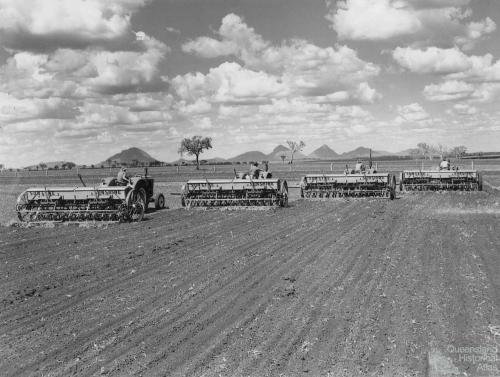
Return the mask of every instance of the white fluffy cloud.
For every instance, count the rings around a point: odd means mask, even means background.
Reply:
[[[33,119],[44,119],[49,118],[64,119],[69,117],[73,117],[80,112],[73,107],[73,103],[71,101],[62,99],[57,97],[44,99],[19,99],[9,94],[0,92],[0,124],[7,124],[30,120]]]
[[[416,15],[414,11],[406,6],[401,6],[401,2],[397,4],[390,0],[347,0],[337,2],[335,10],[326,17],[332,22],[332,27],[337,33],[340,39],[367,40],[379,40],[392,38],[396,36],[412,34],[422,29],[422,23]]]
[[[322,48],[303,40],[297,39],[283,42],[280,46],[276,46],[265,40],[252,28],[247,25],[242,18],[234,14],[229,14],[223,18],[222,24],[217,32],[219,39],[203,36],[183,44],[183,50],[201,57],[208,58],[224,56],[234,56],[242,61],[246,69],[257,71],[263,71],[280,78],[281,82],[288,87],[289,92],[314,96],[325,96],[341,92],[346,94],[342,96],[337,96],[337,101],[343,97],[347,99],[372,103],[381,96],[365,82],[379,74],[380,68],[374,64],[362,60],[358,56],[356,51],[346,46],[339,46]],[[191,77],[192,81],[196,81],[196,77]]]
[[[425,49],[417,49],[409,47],[405,48],[397,47],[392,54],[393,58],[403,67],[413,72],[423,74],[428,73],[446,75],[451,79],[455,79],[477,81],[485,82],[500,81],[500,60],[494,61],[492,54],[486,54],[482,56],[468,56],[457,48],[444,49],[435,47],[429,47]]]
[[[459,45],[463,46],[464,49],[471,49],[476,41],[482,39],[486,35],[493,33],[496,29],[496,23],[490,18],[488,17],[483,20],[476,22],[471,22],[466,25],[464,35],[458,35],[454,41]]]
[[[472,14],[470,8],[465,7],[470,2],[466,0],[361,0],[345,0],[330,3],[331,8],[327,18],[341,40],[386,40],[401,37],[423,43],[431,41],[440,41],[449,45],[458,44],[466,48],[471,48],[478,41],[495,31],[496,23],[488,17],[482,20],[472,22],[467,20]]]
[[[241,17],[235,14],[228,14],[222,20],[218,33],[220,40],[203,36],[189,42],[185,43],[182,47],[185,52],[196,54],[202,57],[211,58],[221,56],[238,55],[248,64],[257,63],[256,54],[264,53],[264,50],[270,47],[270,43],[266,41],[250,27],[245,23]]]
[[[236,103],[257,103],[266,102],[273,97],[282,97],[288,94],[286,86],[281,83],[278,78],[261,71],[256,72],[246,69],[235,63],[224,63],[217,67],[211,69],[206,76],[200,73],[193,74],[189,73],[185,75],[175,77],[172,81],[173,86],[182,99],[187,100],[196,101],[202,98],[206,98],[208,102],[225,103],[225,104]]]
[[[497,84],[500,80],[500,60],[494,61],[492,54],[486,54],[482,56],[468,56],[457,48],[444,49],[435,47],[429,47],[425,49],[405,48],[398,47],[393,52],[393,58],[403,67],[415,73],[424,74],[437,74],[445,78],[442,82],[425,86],[423,93],[427,100],[434,101],[445,101],[470,100],[481,102],[490,102],[498,97]]]
[[[429,47],[423,50],[409,47],[404,48],[398,47],[393,52],[393,58],[403,67],[413,72],[420,73],[431,73],[446,74],[467,71],[472,65],[468,56],[457,48],[443,49],[435,47]]]
[[[200,37],[195,40],[185,43],[182,47],[183,51],[188,53],[192,53],[204,58],[215,58],[221,56],[226,56],[238,53],[238,45],[225,41],[221,41],[208,37]]]
[[[487,54],[483,56],[470,56],[469,59],[470,64],[469,69],[449,75],[450,78],[457,79],[468,80],[476,82],[495,82],[500,81],[500,60],[494,61],[492,54]]]
[[[115,52],[107,51],[93,51],[88,54],[89,65],[88,69],[96,73],[87,79],[85,83],[99,92],[110,93],[125,91],[130,91],[139,88],[146,90],[150,89],[156,85],[162,85],[162,81],[159,75],[159,63],[163,60],[168,49],[164,44],[153,40],[146,40],[147,49],[143,52],[125,51],[119,51]]]
[[[166,88],[166,84],[160,75],[159,68],[164,59],[168,49],[164,44],[153,39],[149,39],[141,43],[143,51],[110,51],[88,48],[84,50],[60,49],[48,53],[22,52],[15,52],[7,60],[5,65],[0,68],[0,91],[8,92],[20,98],[27,98],[31,97],[44,98],[51,96],[74,98],[94,97],[100,93],[109,94],[124,92],[150,91]]]
[[[458,103],[454,105],[446,112],[450,115],[454,115],[467,116],[476,114],[478,112],[477,108],[468,104],[464,103]]]
[[[112,0],[108,1],[90,0],[22,0],[0,0],[0,40],[4,45],[15,48],[21,47],[37,50],[64,46],[68,47],[85,46],[99,42],[108,42],[130,37],[126,35],[131,31],[130,19],[133,13],[146,4],[150,0]]]
[[[369,82],[381,72],[378,66],[360,58],[355,50],[346,46],[321,47],[302,39],[283,40],[279,45],[266,40],[236,14],[229,14],[223,18],[222,22],[214,37],[202,36],[186,42],[182,47],[184,52],[206,59],[226,57],[237,59],[238,63],[229,61],[211,69],[205,74],[199,72],[180,75],[172,79],[172,87],[181,100],[180,110],[183,116],[194,118],[193,126],[199,128],[204,116],[195,113],[199,110],[208,110],[216,114],[217,123],[212,124],[212,133],[224,128],[237,143],[244,143],[275,139],[285,139],[291,134],[303,133],[297,136],[320,140],[326,135],[333,134],[340,138],[350,138],[354,135],[361,135],[373,130],[369,124],[373,119],[371,114],[356,104],[376,103],[382,96]]]
[[[458,100],[465,99],[470,97],[474,91],[474,86],[465,82],[453,80],[454,81],[445,81],[444,83],[427,85],[424,89],[424,94],[427,99],[431,101],[443,101]]]
[[[471,100],[478,103],[491,103],[500,100],[500,83],[496,82],[485,82],[475,86],[475,89],[471,97]]]
[[[422,122],[427,120],[431,117],[420,104],[416,103],[411,104],[402,106],[398,106],[397,110],[399,115],[396,119],[396,123],[417,122]]]

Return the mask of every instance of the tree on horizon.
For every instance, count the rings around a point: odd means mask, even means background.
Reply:
[[[294,156],[296,152],[300,152],[305,146],[305,144],[302,140],[298,142],[294,141],[287,140],[286,143],[287,143],[290,150],[291,156],[290,164],[293,164]]]
[[[190,138],[184,138],[181,142],[178,152],[182,157],[183,152],[184,153],[195,156],[196,160],[196,169],[199,170],[199,155],[205,150],[212,149],[212,138],[208,137],[194,136]]]

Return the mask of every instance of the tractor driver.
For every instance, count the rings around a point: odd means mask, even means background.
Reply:
[[[260,171],[261,171],[258,166],[258,164],[257,162],[253,162],[251,165],[249,173],[250,178],[254,179],[258,179],[260,175]]]
[[[366,169],[365,165],[360,161],[362,160],[357,160],[357,162],[355,166],[355,171],[358,172],[364,172]]]
[[[450,170],[450,162],[448,158],[448,160],[444,159],[440,162],[439,169],[440,170]]]
[[[123,167],[122,167],[118,173],[117,178],[117,185],[122,186],[126,186],[130,181],[130,177],[127,172],[127,168]]]

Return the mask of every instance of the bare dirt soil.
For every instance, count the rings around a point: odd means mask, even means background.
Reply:
[[[59,227],[49,229],[0,227],[0,371],[5,376],[134,375],[159,376],[499,376],[500,362],[500,197],[483,192],[475,193],[452,193],[404,194],[398,200],[362,199],[319,201],[294,201],[289,208],[263,211],[179,210],[152,211],[142,223],[111,225],[103,228]]]

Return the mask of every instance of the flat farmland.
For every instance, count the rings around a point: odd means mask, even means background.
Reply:
[[[94,169],[35,171],[28,171],[12,172],[6,171],[0,172],[0,225],[8,225],[17,219],[15,208],[17,196],[28,187],[61,186],[68,186],[73,187],[83,185],[77,175],[80,174],[87,186],[99,185],[103,177],[116,176],[118,172],[117,168]],[[245,164],[231,165],[201,166],[200,170],[196,170],[194,166],[168,167],[158,167],[148,168],[148,174],[155,178],[155,186],[159,192],[163,192],[166,199],[166,205],[170,208],[180,208],[179,194],[182,186],[188,179],[211,178],[226,178],[234,176],[234,171],[247,171],[250,167]],[[292,201],[299,197],[299,193],[295,188],[299,183],[302,176],[309,173],[332,173],[342,173],[347,163],[352,168],[356,161],[299,161],[291,168],[288,164],[270,163],[270,170],[275,177],[287,180],[290,187],[290,197]],[[468,160],[453,161],[452,164],[462,169],[474,168],[482,172],[485,182],[490,186],[500,188],[500,160],[485,159],[472,161]],[[399,180],[399,173],[406,169],[435,169],[439,161],[421,161],[395,160],[393,161],[377,161],[373,163],[380,172],[392,172]],[[129,174],[144,174],[144,168],[129,168]]]
[[[398,199],[334,199],[322,201],[301,201],[293,188],[290,207],[257,211],[189,210],[178,208],[178,196],[171,195],[171,209],[146,213],[145,222],[109,225],[100,228],[64,226],[49,228],[0,227],[0,369],[5,376],[126,376],[452,376],[499,376],[500,361],[500,196],[495,192],[398,193]],[[232,170],[201,171],[150,170],[162,192],[174,192],[189,175],[223,175]],[[21,177],[6,178],[0,186],[2,206],[32,183]],[[274,173],[296,183],[309,166],[298,165],[292,173],[287,166],[271,166]],[[486,162],[486,179],[496,180],[499,165]],[[66,184],[53,178],[42,177],[37,184]],[[330,163],[312,168],[330,170]],[[2,209],[16,215],[10,204]],[[62,182],[75,178],[63,175]],[[400,169],[395,163],[386,169]]]

